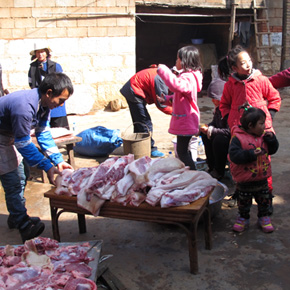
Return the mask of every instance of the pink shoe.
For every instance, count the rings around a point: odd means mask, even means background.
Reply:
[[[263,232],[268,233],[270,233],[274,231],[274,227],[272,226],[270,218],[267,216],[265,216],[260,218],[259,217],[258,222],[259,226],[262,228]]]
[[[249,219],[241,218],[243,217],[238,217],[236,220],[236,221],[232,229],[233,229],[233,231],[238,232],[242,232],[246,229],[245,228],[249,226]]]

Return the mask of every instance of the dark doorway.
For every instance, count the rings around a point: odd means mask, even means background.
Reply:
[[[217,64],[219,59],[227,53],[230,22],[230,9],[207,9],[184,7],[177,7],[173,8],[154,6],[136,6],[136,70],[138,71],[148,67],[152,64],[157,64],[161,63],[173,68],[175,64],[177,51],[180,47],[192,44],[192,39],[202,39],[203,43],[197,46],[201,52],[204,68],[204,75],[203,90],[207,89],[207,87],[211,80],[211,64]],[[237,16],[241,19],[247,17],[248,10],[242,10],[242,16]],[[175,16],[164,16],[164,14],[169,14]]]

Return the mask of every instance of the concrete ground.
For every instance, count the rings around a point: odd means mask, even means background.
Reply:
[[[212,250],[205,250],[202,224],[198,231],[199,266],[199,272],[196,276],[189,273],[189,263],[187,241],[186,236],[182,229],[175,226],[104,218],[87,217],[87,233],[79,235],[76,215],[65,213],[61,215],[59,224],[62,242],[69,242],[93,240],[103,240],[102,255],[114,255],[104,262],[108,265],[111,272],[129,289],[157,289],[195,289],[234,290],[239,289],[272,290],[289,289],[290,281],[289,269],[290,253],[289,227],[290,223],[289,208],[290,169],[289,165],[290,107],[290,98],[285,94],[282,104],[281,111],[275,115],[274,125],[280,144],[280,149],[272,158],[274,194],[274,213],[272,220],[276,230],[270,234],[263,233],[256,225],[256,205],[252,206],[250,228],[242,234],[234,234],[231,229],[237,213],[237,207],[228,207],[226,198],[220,211],[212,220],[213,244]],[[52,232],[48,200],[43,197],[43,193],[50,189],[50,185],[41,183],[38,173],[33,173],[32,179],[28,184],[26,191],[28,213],[32,216],[38,216],[44,221],[46,228],[42,236],[52,238]],[[100,125],[113,129],[125,130],[131,123],[130,115],[128,109],[124,109],[118,112],[98,112],[94,114],[82,116],[69,116],[69,123],[77,122],[77,132],[84,129]],[[172,141],[173,136],[167,133],[170,117],[163,114],[153,106],[148,106],[154,125],[154,138],[160,150],[166,153],[173,150]],[[0,188],[0,245],[21,243],[20,235],[17,230],[9,230],[6,223],[7,213],[3,192]],[[199,104],[201,112],[201,122],[208,122],[212,117],[213,105],[207,97],[199,98]],[[76,163],[78,167],[97,165],[102,159],[89,158],[81,156],[76,156]],[[227,184],[231,193],[234,187],[228,178],[222,181]],[[120,148],[116,153],[123,153]]]

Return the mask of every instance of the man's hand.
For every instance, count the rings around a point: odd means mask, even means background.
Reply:
[[[61,173],[57,168],[53,166],[53,167],[50,168],[47,172],[47,176],[50,183],[51,184],[55,185],[56,186],[55,180],[54,179],[54,175],[57,174],[61,175]]]
[[[69,163],[62,161],[64,162],[59,163],[57,166],[57,167],[60,172],[64,170],[65,169],[73,169],[73,168]]]
[[[48,178],[50,183],[56,186],[56,183],[54,177],[55,174],[62,175],[61,171],[62,172],[65,169],[73,169],[73,167],[69,164],[66,162],[62,162],[57,165],[57,168],[53,166],[48,170],[47,175]]]

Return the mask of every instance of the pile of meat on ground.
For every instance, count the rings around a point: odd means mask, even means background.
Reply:
[[[57,186],[55,193],[59,195],[77,196],[77,200],[78,206],[86,209],[96,216],[97,216],[101,207],[106,200],[119,203],[125,206],[128,205],[138,206],[144,201],[153,206],[159,205],[163,208],[186,205],[198,199],[207,195],[217,184],[217,180],[213,178],[207,173],[203,171],[194,171],[185,166],[183,162],[176,158],[160,158],[152,159],[148,156],[134,160],[134,155],[131,154],[120,157],[111,157],[96,167],[82,168],[75,170],[66,169],[62,173],[56,180]]]
[[[88,264],[92,260],[87,253],[91,246],[88,242],[76,245],[60,246],[57,241],[47,238],[40,237],[26,241],[24,245],[0,247],[0,290],[26,290],[55,289],[74,290],[78,289],[97,290],[96,284],[88,278],[92,273],[92,269]]]

